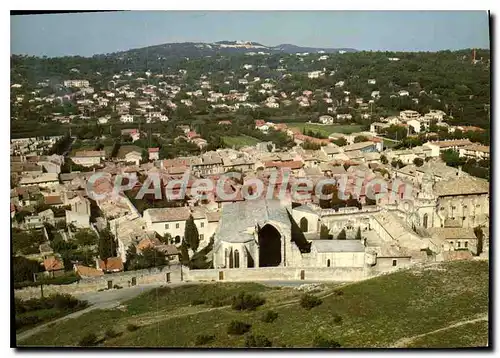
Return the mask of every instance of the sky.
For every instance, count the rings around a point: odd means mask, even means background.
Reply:
[[[225,40],[253,41],[269,46],[287,43],[301,46],[335,48],[346,47],[360,50],[405,51],[424,51],[453,50],[468,48],[489,48],[489,20],[487,11],[130,11],[120,12],[26,15],[11,16],[11,53],[54,57],[69,55],[89,56],[172,42],[213,42]]]

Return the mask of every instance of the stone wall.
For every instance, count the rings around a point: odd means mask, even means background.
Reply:
[[[107,274],[97,278],[87,279],[83,279],[78,282],[66,285],[43,285],[43,293],[45,297],[56,293],[77,295],[90,292],[96,292],[100,289],[107,289],[109,280],[112,286],[117,285],[124,287],[129,287],[132,283],[134,276],[136,281],[136,285],[158,283],[167,283],[167,273],[170,273],[170,278],[171,282],[181,282],[181,271],[179,266],[171,266],[170,268],[166,267],[124,272],[113,274]],[[37,287],[28,287],[15,290],[15,297],[22,299],[39,298],[41,295],[41,289],[38,285]]]
[[[183,277],[187,281],[298,281],[302,280],[311,281],[334,281],[343,282],[358,281],[365,278],[365,268],[312,268],[268,267],[264,268],[259,268],[229,269],[186,270]]]

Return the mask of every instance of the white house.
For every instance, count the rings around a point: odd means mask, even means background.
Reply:
[[[399,96],[409,96],[409,92],[406,90],[402,90],[398,92]]]
[[[335,119],[331,116],[327,115],[323,115],[319,117],[319,122],[323,124],[333,124],[334,120]]]
[[[121,115],[120,120],[120,122],[125,123],[132,123],[134,122],[134,118],[133,115],[127,114],[123,114],[125,115]]]
[[[89,85],[90,85],[88,80],[65,80],[64,83],[64,87],[89,87]]]
[[[407,121],[408,126],[412,128],[415,133],[420,133],[423,128],[422,129],[421,123],[419,120],[415,119],[410,119],[412,120]]]
[[[71,157],[72,161],[76,164],[89,167],[89,166],[98,165],[101,163],[101,160],[105,159],[105,151],[77,151],[73,157]]]
[[[125,155],[125,161],[127,162],[134,163],[137,165],[139,165],[141,160],[142,160],[142,154],[134,150],[126,154]]]
[[[308,72],[308,78],[312,79],[317,78],[318,78],[323,75],[322,71],[311,71],[313,72]]]
[[[147,228],[148,230],[152,230],[161,235],[170,234],[175,240],[175,242],[179,241],[184,238],[185,224],[191,213],[188,207],[176,207],[172,208],[160,208],[146,209],[143,213],[143,217],[146,222]]]

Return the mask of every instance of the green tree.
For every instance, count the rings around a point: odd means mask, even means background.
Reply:
[[[82,229],[77,231],[74,238],[79,246],[87,246],[94,245],[96,244],[98,240],[97,236],[92,230],[88,229]]]
[[[364,142],[369,140],[368,137],[361,135],[354,137],[354,143]]]
[[[356,240],[361,240],[362,238],[361,231],[360,227],[358,227],[356,235]]]
[[[343,137],[340,138],[332,140],[332,142],[338,146],[343,146],[347,145],[347,140]]]
[[[137,257],[137,250],[135,245],[134,244],[130,244],[127,249],[126,256],[126,260],[125,267],[128,271],[132,267]]]
[[[326,225],[322,224],[321,226],[320,233],[320,239],[323,240],[331,239],[334,238],[330,235],[328,227]]]
[[[342,229],[340,233],[338,234],[337,239],[340,240],[346,240],[347,238],[346,232],[345,229]]]
[[[194,218],[191,214],[190,217],[186,220],[184,236],[186,244],[190,248],[194,251],[197,251],[199,244],[199,236],[197,228],[194,222]]]
[[[141,253],[135,256],[135,257],[130,264],[130,268],[134,270],[163,266],[167,265],[168,261],[163,253],[152,247],[144,248]]]
[[[424,163],[424,160],[420,158],[418,158],[418,157],[414,159],[413,162],[417,167],[421,167]]]
[[[458,152],[451,149],[447,150],[446,150],[441,153],[441,158],[448,166],[457,167],[465,164],[465,159],[460,157]]]
[[[388,160],[386,156],[385,155],[381,155],[380,158],[380,159],[383,164],[387,164],[388,162]]]
[[[106,262],[108,258],[116,256],[116,243],[114,237],[108,227],[107,229],[101,231],[98,246],[98,252],[100,259]]]
[[[477,255],[479,256],[483,251],[483,244],[484,236],[482,228],[479,226],[478,226],[474,228],[474,234],[475,234],[478,241],[477,244]]]
[[[13,270],[13,274],[14,282],[34,281],[34,274],[44,271],[42,267],[38,261],[28,259],[22,256],[15,256],[12,258]]]
[[[181,254],[180,260],[183,265],[188,265],[190,261],[189,258],[189,254],[187,245],[183,239],[181,246],[180,254]]]

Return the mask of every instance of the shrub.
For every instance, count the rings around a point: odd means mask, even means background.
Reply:
[[[201,305],[205,303],[206,302],[202,299],[194,299],[193,301],[192,299],[191,305],[194,306]]]
[[[252,325],[239,321],[232,321],[228,326],[227,333],[231,335],[242,335],[246,333],[250,330],[251,326]]]
[[[41,320],[38,316],[34,315],[26,315],[28,316],[17,317],[15,318],[16,330],[27,326],[31,326],[36,324],[40,322]]]
[[[274,322],[277,318],[278,317],[278,313],[274,311],[270,310],[269,310],[262,316],[261,320],[266,323],[270,323]]]
[[[202,335],[197,335],[195,341],[195,345],[198,346],[204,345],[211,342],[215,340],[215,336],[213,335],[208,335],[200,334]]]
[[[79,341],[79,346],[85,347],[92,346],[96,346],[98,342],[97,341],[97,337],[94,333],[90,333],[86,335]]]
[[[120,335],[119,333],[115,331],[111,328],[108,328],[105,333],[105,338],[110,339],[110,338],[114,338]]]
[[[255,310],[259,306],[263,305],[265,303],[265,299],[259,296],[245,293],[241,291],[241,293],[233,297],[232,308],[236,310]]]
[[[320,336],[316,336],[314,339],[313,343],[313,347],[320,348],[337,348],[341,347],[341,344],[337,341],[325,338]]]
[[[335,324],[341,324],[342,322],[342,317],[339,315],[335,315],[333,320]]]
[[[230,302],[228,298],[226,297],[214,297],[210,302],[211,306],[214,307],[221,307],[229,304]]]
[[[323,301],[319,298],[313,295],[308,294],[304,294],[306,295],[303,295],[300,302],[300,306],[308,310],[312,309],[312,308],[317,306],[321,304],[322,302]]]
[[[249,335],[245,337],[245,346],[248,347],[254,347],[258,348],[267,347],[272,347],[272,343],[266,336],[260,335]]]
[[[116,284],[112,287],[115,289],[120,289],[124,287],[121,286]]]
[[[137,330],[138,328],[139,330],[139,326],[138,326],[134,324],[127,324],[127,326],[126,327],[129,332],[132,332]]]

